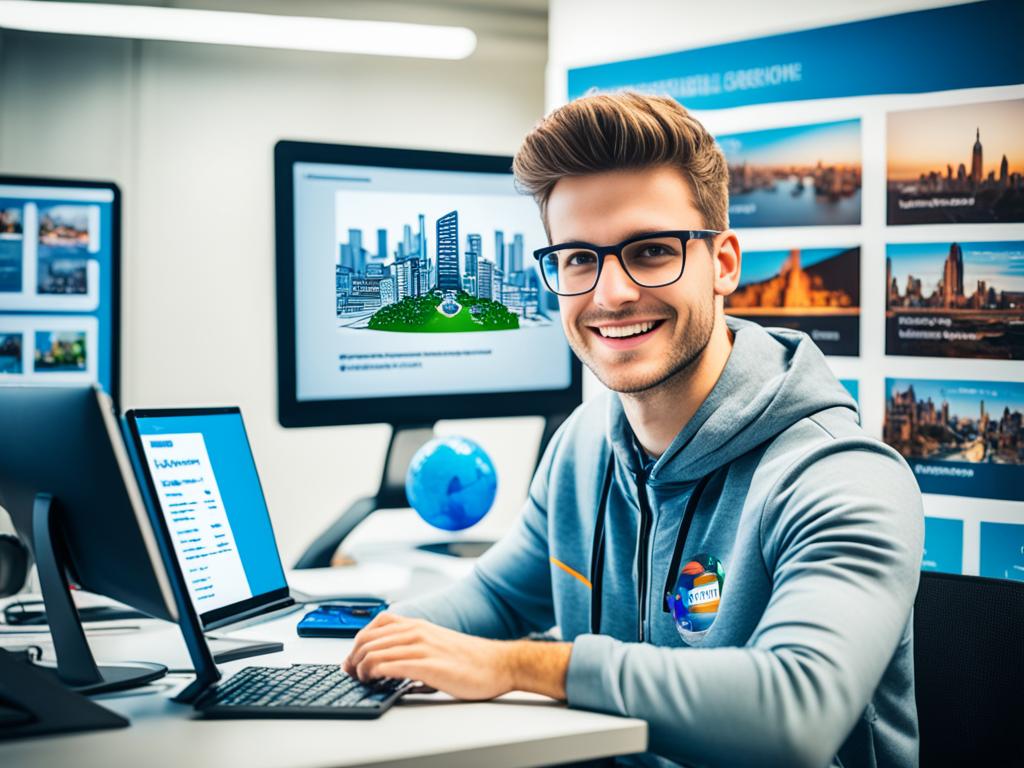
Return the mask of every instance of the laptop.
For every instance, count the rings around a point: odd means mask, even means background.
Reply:
[[[204,631],[288,608],[296,603],[289,590],[257,470],[239,407],[218,408],[131,410],[125,414],[127,428],[158,525],[174,555],[191,603]],[[287,668],[248,667],[229,679],[209,686],[194,702],[209,717],[377,717],[411,686],[407,681],[386,680],[367,685],[343,673],[339,665],[301,664]]]

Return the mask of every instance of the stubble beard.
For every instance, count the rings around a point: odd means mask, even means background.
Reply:
[[[664,364],[650,374],[633,377],[623,376],[615,380],[604,374],[583,343],[570,341],[570,345],[576,354],[606,388],[621,394],[640,395],[649,394],[666,383],[688,375],[695,362],[699,360],[710,341],[714,329],[715,306],[713,296],[706,302],[689,309],[682,337],[671,348]],[[671,321],[677,326],[678,313]]]

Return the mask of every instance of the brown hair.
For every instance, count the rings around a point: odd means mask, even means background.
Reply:
[[[624,92],[579,98],[553,111],[526,136],[513,162],[513,169],[519,189],[532,195],[537,202],[546,225],[547,202],[556,183],[562,178],[622,169],[640,169],[661,166],[676,167],[684,173],[693,194],[695,207],[702,215],[708,228],[722,230],[728,228],[728,169],[723,153],[707,130],[678,103],[670,98]]]

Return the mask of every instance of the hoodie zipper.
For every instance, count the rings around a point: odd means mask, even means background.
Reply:
[[[639,642],[645,642],[645,628],[647,608],[647,598],[649,575],[648,554],[653,517],[647,494],[647,483],[648,473],[642,469],[635,477],[637,488],[640,513],[640,519],[637,552],[638,586],[638,614],[637,636]]]

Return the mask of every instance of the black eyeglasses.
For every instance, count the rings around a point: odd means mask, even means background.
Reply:
[[[633,282],[642,287],[653,288],[666,286],[680,279],[684,271],[687,244],[690,239],[709,239],[721,233],[713,230],[688,230],[684,231],[660,231],[638,235],[612,246],[599,246],[584,242],[570,242],[550,246],[534,251],[534,257],[538,260],[542,277],[548,289],[560,296],[574,296],[586,293],[596,288],[606,256],[615,254],[625,272]]]

